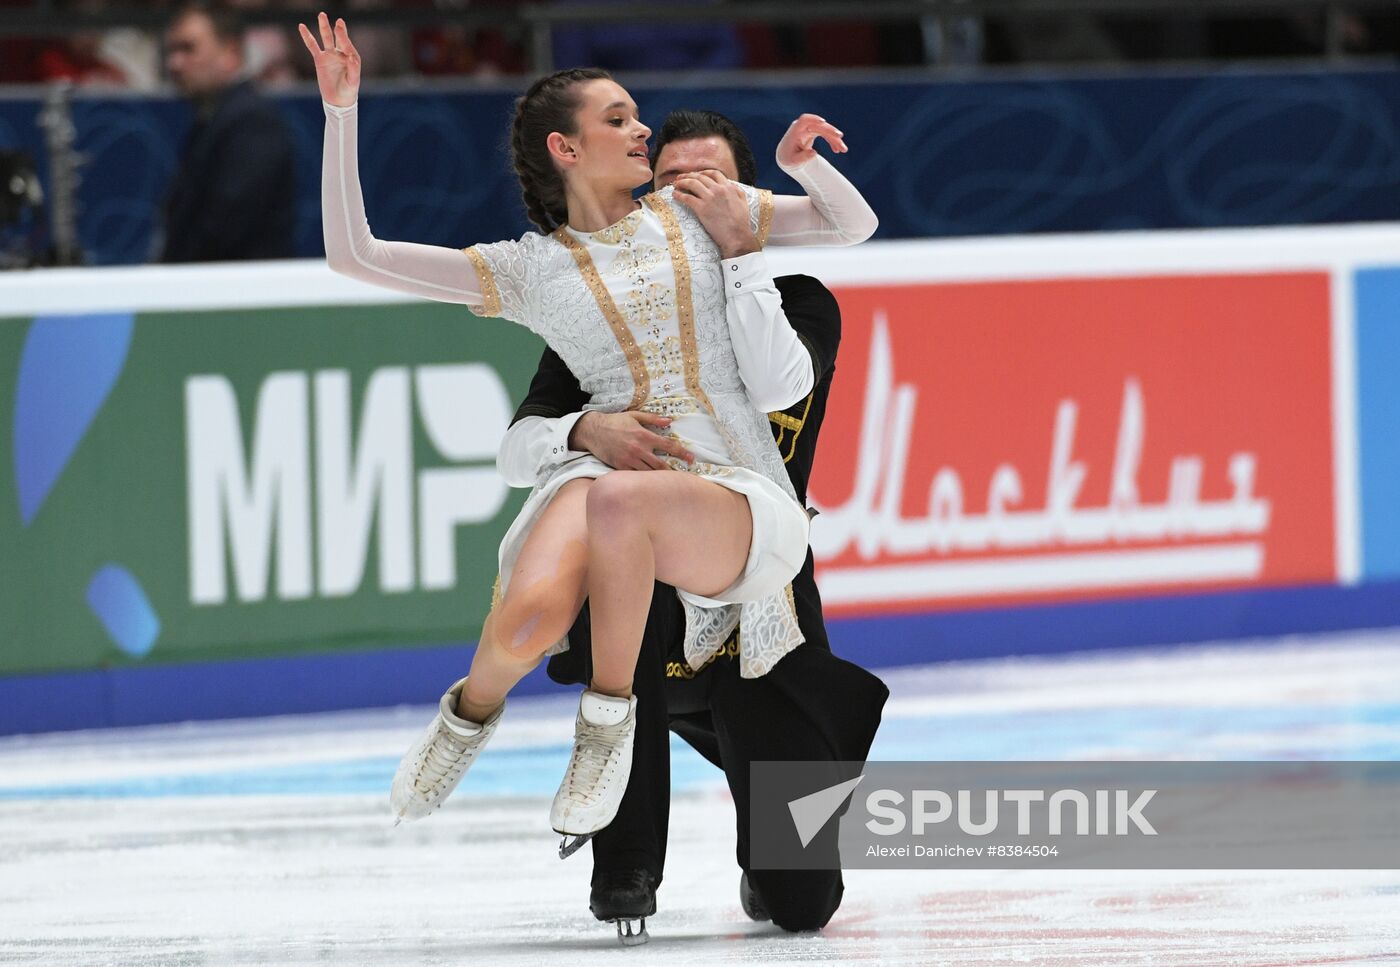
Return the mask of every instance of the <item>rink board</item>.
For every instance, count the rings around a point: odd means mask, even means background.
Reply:
[[[811,488],[818,576],[838,650],[871,666],[1400,624],[1400,327],[1400,226],[1263,229],[868,244],[852,250],[771,251],[774,273],[801,271],[826,281],[843,305],[843,343]],[[504,322],[475,323],[460,307],[422,305],[335,277],[316,262],[267,265],[61,271],[0,278],[0,576],[7,630],[0,645],[0,732],[419,702],[462,668],[488,601],[496,547],[523,494],[504,489],[490,462],[501,428],[528,383],[539,341]]]

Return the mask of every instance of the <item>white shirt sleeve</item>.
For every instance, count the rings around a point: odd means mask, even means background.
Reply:
[[[878,218],[858,190],[821,155],[816,155],[800,165],[792,167],[779,166],[803,187],[808,196],[774,196],[771,228],[760,244],[841,246],[855,244],[869,238],[878,227]]]
[[[586,454],[569,448],[569,437],[575,424],[584,414],[580,411],[561,418],[550,418],[539,416],[526,416],[509,427],[498,452],[497,469],[507,484],[514,487],[532,487],[540,475],[553,467]]]
[[[324,138],[322,198],[323,232],[328,264],[333,271],[371,284],[439,301],[479,306],[489,302],[473,260],[458,249],[413,243],[384,241],[374,238],[366,217],[358,172],[357,141],[358,104],[340,108],[323,101],[326,123]]]
[[[793,329],[782,308],[781,298],[761,251],[720,262],[726,293],[726,318],[741,378],[755,407],[764,413],[780,410],[792,405],[810,393],[815,383],[814,365],[810,354]]]

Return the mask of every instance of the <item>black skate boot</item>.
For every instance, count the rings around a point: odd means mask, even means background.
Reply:
[[[619,938],[624,945],[638,945],[649,941],[644,919],[656,913],[656,880],[649,871],[642,869],[625,870],[601,871],[596,874],[590,895],[590,910],[598,920],[616,924]],[[637,930],[632,929],[634,920],[638,923]]]
[[[742,909],[751,920],[761,922],[770,921],[771,917],[761,899],[751,885],[746,872],[742,872],[739,887],[740,902]]]

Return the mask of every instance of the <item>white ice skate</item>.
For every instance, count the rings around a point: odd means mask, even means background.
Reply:
[[[418,742],[402,759],[392,783],[390,800],[396,822],[418,820],[436,810],[460,782],[480,751],[494,733],[501,717],[504,705],[480,725],[457,717],[456,709],[466,677],[454,684],[440,700],[439,711]]]
[[[582,695],[576,720],[573,753],[563,781],[554,799],[550,816],[552,828],[566,837],[560,848],[560,858],[566,857],[614,819],[630,776],[635,720],[636,697],[625,699],[585,690]],[[569,836],[577,837],[570,843]]]

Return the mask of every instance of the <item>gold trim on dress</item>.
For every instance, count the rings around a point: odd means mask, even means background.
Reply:
[[[472,246],[462,250],[470,259],[477,273],[481,287],[483,299],[481,308],[484,316],[489,317],[499,317],[501,312],[501,302],[498,288],[493,273],[484,256],[476,247]]]
[[[634,380],[634,393],[626,409],[637,410],[649,395],[650,379],[642,353],[610,293],[603,282],[587,249],[570,234],[565,226],[560,226],[552,236],[569,251],[623,352]]]
[[[659,217],[666,235],[674,272],[678,326],[680,334],[685,383],[692,396],[714,417],[715,411],[700,383],[698,348],[696,339],[692,295],[691,272],[684,244],[684,237],[676,213],[653,192],[642,199]]]
[[[759,189],[759,210],[758,229],[756,235],[758,243],[761,249],[766,246],[772,223],[774,208],[773,194],[771,190]]]
[[[623,238],[634,235],[641,223],[641,209],[637,208],[615,223],[601,230],[591,233],[591,237],[597,241],[604,244],[615,245],[621,242]]]

